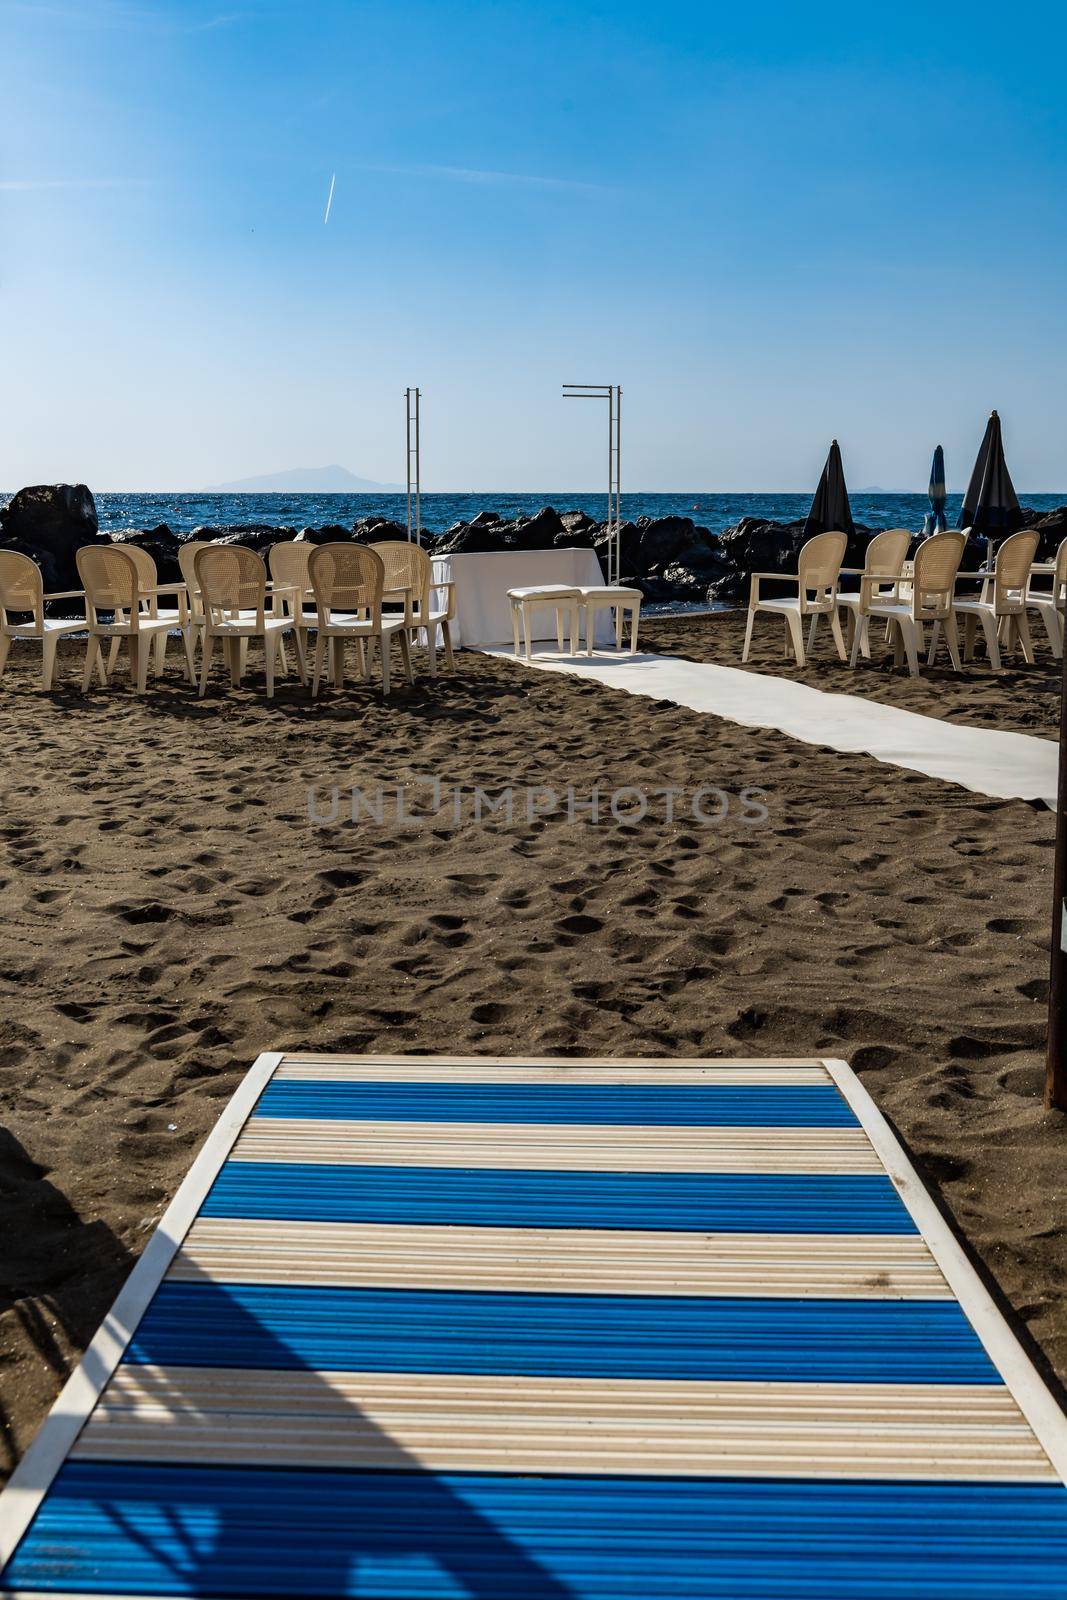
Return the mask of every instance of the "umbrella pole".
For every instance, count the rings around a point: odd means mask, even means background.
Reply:
[[[1067,1112],[1067,951],[1064,947],[1064,897],[1067,892],[1067,651],[1064,652],[1062,669],[1056,830],[1053,881],[1053,903],[1046,1069],[1045,1105]]]

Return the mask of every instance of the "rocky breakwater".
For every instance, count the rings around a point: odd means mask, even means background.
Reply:
[[[639,587],[649,601],[701,601],[707,598],[710,584],[729,570],[716,536],[687,517],[641,518],[620,526],[620,580]],[[560,512],[546,506],[531,516],[507,520],[494,511],[483,511],[469,522],[456,523],[433,543],[434,555],[512,550],[536,550],[578,546],[594,550],[606,574],[610,539],[606,524],[579,510]]]
[[[61,484],[26,487],[20,490],[0,510],[0,549],[17,551],[32,558],[41,568],[46,592],[64,592],[80,588],[75,558],[77,550],[82,546],[109,542],[107,535],[100,533],[96,507],[92,494],[86,486]]]

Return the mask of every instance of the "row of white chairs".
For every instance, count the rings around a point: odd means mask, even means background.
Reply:
[[[0,550],[0,674],[15,640],[40,642],[44,688],[53,687],[58,640],[83,631],[88,639],[81,688],[87,691],[95,675],[105,686],[124,642],[128,650],[131,682],[143,693],[150,665],[162,673],[168,638],[181,637],[188,681],[196,683],[195,650],[201,648],[199,694],[205,694],[216,644],[221,642],[232,685],[241,684],[250,640],[262,640],[267,696],[272,698],[277,670],[288,671],[284,640],[291,635],[301,682],[307,682],[307,635],[316,634],[311,690],[317,696],[324,670],[335,685],[343,686],[346,643],[355,641],[362,678],[369,679],[375,647],[380,657],[383,694],[389,694],[391,645],[397,641],[407,681],[413,682],[412,644],[425,640],[431,676],[437,672],[437,640],[440,633],[448,669],[455,667],[450,625],[455,612],[452,582],[433,582],[429,557],[417,544],[399,541],[367,546],[347,542],[315,546],[293,540],[271,548],[269,571],[261,556],[244,546],[188,541],[178,552],[183,582],[160,585],[153,557],[133,544],[85,545],[75,556],[83,589],[47,595],[39,567],[25,554]],[[44,615],[47,602],[84,600],[84,616],[58,619]]]
[[[871,623],[885,624],[887,642],[892,635],[896,665],[906,658],[910,674],[918,676],[927,625],[932,629],[926,664],[932,664],[942,633],[953,669],[962,670],[958,623],[964,623],[963,660],[971,660],[979,626],[982,631],[991,667],[1001,670],[1001,651],[1018,645],[1027,664],[1035,661],[1027,613],[1034,612],[1043,622],[1053,654],[1062,658],[1067,597],[1067,539],[1060,544],[1054,564],[1034,564],[1040,535],[1027,529],[1008,536],[998,548],[993,569],[973,573],[959,570],[969,530],[938,533],[921,541],[911,562],[905,558],[914,536],[907,530],[895,529],[876,534],[868,544],[864,569],[843,568],[847,536],[838,530],[815,536],[800,549],[797,574],[752,573],[742,662],[748,662],[756,616],[761,612],[779,616],[785,623],[787,656],[791,647],[798,666],[805,666],[805,651],[813,647],[819,620],[826,617],[839,658],[855,668],[860,653],[869,660]],[[761,586],[768,581],[795,583],[798,592],[791,596],[764,596]],[[859,588],[851,592],[840,588],[843,577],[859,577]],[[965,582],[982,584],[979,593],[957,593],[957,586]],[[848,651],[841,625],[843,616],[848,622]]]

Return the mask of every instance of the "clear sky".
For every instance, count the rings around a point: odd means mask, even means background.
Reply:
[[[68,479],[102,489],[195,489],[214,481],[334,461],[372,479],[403,480],[403,387],[422,385],[426,489],[595,490],[605,476],[601,412],[559,398],[565,380],[623,384],[624,490],[727,490],[812,488],[832,435],[840,438],[850,485],[923,490],[934,443],[945,443],[950,487],[964,486],[991,406],[1002,412],[1009,462],[1021,490],[1067,490],[1067,100],[1062,85],[1067,26],[1063,4],[987,3],[610,0],[0,0],[0,487]]]

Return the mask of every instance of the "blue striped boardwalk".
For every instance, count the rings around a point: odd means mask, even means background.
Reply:
[[[858,1081],[843,1062],[531,1061],[261,1056],[217,1125],[93,1344],[0,1499],[0,1593],[11,1596],[348,1596],[385,1600],[1059,1600],[1067,1594],[1067,1423]]]

